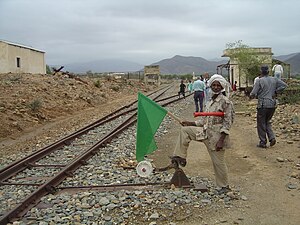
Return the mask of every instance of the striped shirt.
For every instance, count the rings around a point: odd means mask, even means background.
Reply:
[[[256,96],[258,99],[258,103],[257,107],[260,108],[275,108],[276,106],[276,101],[275,97],[276,93],[281,91],[285,89],[287,86],[287,84],[279,79],[269,76],[263,76],[255,83],[252,91],[249,96]]]

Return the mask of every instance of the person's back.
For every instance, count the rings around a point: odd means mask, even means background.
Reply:
[[[180,86],[180,92],[185,92],[186,85],[183,83],[181,83]]]
[[[204,95],[205,87],[205,83],[198,78],[194,83],[193,85],[194,95],[195,108],[195,112],[199,112],[199,105],[200,107],[200,112],[203,112],[203,105]]]
[[[277,91],[283,90],[286,86],[286,84],[282,81],[273,77],[267,76],[262,76],[256,83],[253,89],[252,93],[257,93],[258,101],[258,107],[265,108],[274,108],[276,105],[276,101],[275,96]]]
[[[193,84],[193,90],[196,91],[204,91],[205,89],[205,83],[201,80],[200,79],[196,80]]]
[[[272,69],[273,73],[274,73],[274,77],[279,78],[277,79],[281,79],[283,72],[283,67],[279,64],[275,64]]]
[[[270,141],[270,146],[274,146],[276,144],[276,140],[275,135],[272,128],[271,120],[274,114],[276,107],[276,94],[282,92],[288,85],[279,79],[269,76],[269,71],[268,66],[261,66],[261,72],[262,76],[258,79],[253,88],[250,94],[250,98],[258,97],[257,110],[257,131],[259,138],[259,143],[256,147],[263,148],[267,148],[267,142]]]
[[[185,85],[183,80],[181,80],[180,89],[178,93],[178,97],[180,98],[180,94],[182,94],[185,99],[185,93],[186,85]]]

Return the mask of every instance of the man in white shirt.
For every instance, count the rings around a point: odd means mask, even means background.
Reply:
[[[273,73],[274,73],[274,77],[277,77],[275,78],[281,79],[283,72],[283,67],[281,65],[277,64],[275,64],[272,69]]]

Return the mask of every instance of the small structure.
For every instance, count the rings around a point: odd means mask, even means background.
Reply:
[[[160,71],[159,65],[149,65],[144,67],[144,80],[145,84],[150,84],[150,83],[159,85],[161,84]]]
[[[222,57],[229,57],[230,59],[226,64],[222,64],[217,66],[217,73],[222,75],[224,68],[226,71],[227,76],[228,74],[228,81],[233,85],[235,81],[237,81],[237,85],[239,88],[239,90],[245,90],[246,87],[252,87],[253,85],[253,80],[247,80],[246,76],[240,69],[237,60],[232,57],[231,58],[231,53],[232,49],[227,49],[222,52],[224,53]],[[283,66],[284,70],[284,73],[282,77],[286,79],[290,78],[290,64],[281,61],[272,57],[273,54],[271,48],[250,48],[252,53],[253,54],[254,54],[261,59],[263,65],[268,65],[271,77],[273,75],[272,68],[275,64],[279,64]]]
[[[114,78],[115,79],[121,79],[122,77],[125,78],[125,73],[123,72],[111,72],[113,73],[109,73],[108,76],[110,76]]]
[[[2,40],[0,40],[0,73],[24,73],[41,74],[45,74],[46,72],[45,56],[45,52],[31,47]]]
[[[223,51],[223,56],[221,57],[229,57],[230,59],[228,63],[227,64],[219,65],[217,69],[217,70],[221,69],[221,70],[225,68],[228,72],[228,78],[229,82],[233,85],[236,80],[237,82],[237,86],[242,90],[249,86],[253,86],[253,80],[249,80],[239,67],[238,63],[236,59],[232,57],[231,51],[237,50],[235,49],[227,49]],[[273,54],[271,48],[265,47],[267,48],[250,48],[251,52],[257,57],[259,57],[264,65],[268,65],[271,71],[272,65],[272,56]]]

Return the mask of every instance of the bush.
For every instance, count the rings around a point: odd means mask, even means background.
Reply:
[[[38,112],[41,107],[42,107],[42,102],[38,99],[33,100],[29,105],[29,109],[30,108],[32,112]]]
[[[46,65],[46,74],[52,74],[52,71],[49,65]]]
[[[101,83],[100,80],[98,80],[94,82],[95,87],[100,88],[101,87]]]
[[[278,96],[278,99],[280,103],[289,104],[296,104],[300,102],[300,88],[287,88],[283,93]]]

